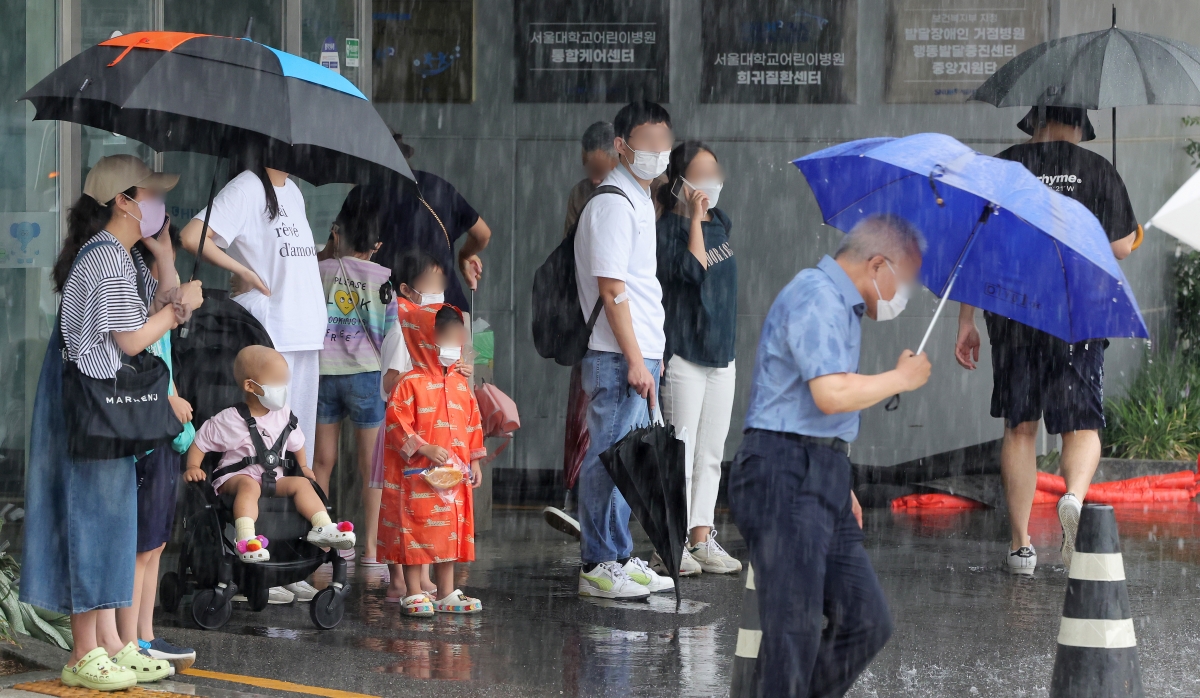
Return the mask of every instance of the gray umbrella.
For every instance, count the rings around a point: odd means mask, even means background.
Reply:
[[[1016,56],[979,87],[970,100],[989,102],[998,107],[1025,106],[1057,106],[1093,109],[1111,108],[1113,123],[1113,161],[1115,165],[1116,135],[1116,107],[1155,104],[1178,105],[1200,105],[1200,50],[1188,44],[1167,38],[1123,30],[1116,27],[1116,10],[1114,6],[1112,27],[1107,30],[1074,35],[1042,43]]]

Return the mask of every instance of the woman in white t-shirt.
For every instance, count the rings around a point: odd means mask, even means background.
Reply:
[[[245,291],[230,296],[264,325],[275,347],[286,359],[292,372],[288,398],[302,434],[309,440],[314,439],[319,378],[319,353],[323,346],[326,324],[325,302],[313,236],[307,220],[304,201],[299,188],[284,172],[256,165],[238,174],[218,193],[213,202],[203,259],[234,274],[234,288]],[[180,233],[183,247],[194,254],[198,247],[206,210],[201,210]]]

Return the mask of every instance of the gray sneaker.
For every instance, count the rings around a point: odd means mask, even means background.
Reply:
[[[308,602],[312,600],[319,591],[307,582],[302,580],[298,582],[286,585],[283,588],[295,595],[295,600],[301,602]]]
[[[716,574],[734,574],[741,571],[742,563],[728,554],[716,541],[717,532],[713,529],[710,533],[708,540],[701,543],[691,549],[691,555],[705,573]]]
[[[702,570],[699,564],[693,557],[686,546],[683,551],[680,567],[680,576],[683,577],[695,576],[701,574]],[[655,552],[652,556],[650,563],[650,568],[660,575],[668,575],[668,571],[660,556]]]
[[[1064,567],[1069,571],[1073,555],[1082,507],[1080,502],[1074,494],[1068,492],[1061,497],[1057,506],[1057,512],[1063,532],[1063,539],[1061,553]]]

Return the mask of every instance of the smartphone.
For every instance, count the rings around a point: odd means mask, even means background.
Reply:
[[[682,177],[675,182],[672,188],[671,192],[673,196],[677,199],[682,198],[682,190],[684,183]]]

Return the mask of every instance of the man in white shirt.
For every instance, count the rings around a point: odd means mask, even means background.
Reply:
[[[619,188],[625,195],[604,192],[593,197],[581,213],[575,243],[577,286],[583,315],[589,317],[599,298],[605,307],[594,328],[582,366],[583,391],[591,396],[587,419],[591,442],[580,471],[578,489],[582,568],[579,581],[579,595],[625,599],[647,598],[650,593],[674,589],[673,581],[655,574],[644,561],[632,556],[633,543],[629,529],[630,509],[598,457],[635,427],[646,424],[655,405],[665,341],[661,287],[656,276],[656,221],[649,183],[665,171],[673,141],[669,113],[657,103],[641,101],[623,107],[613,121],[619,164],[600,184]]]

